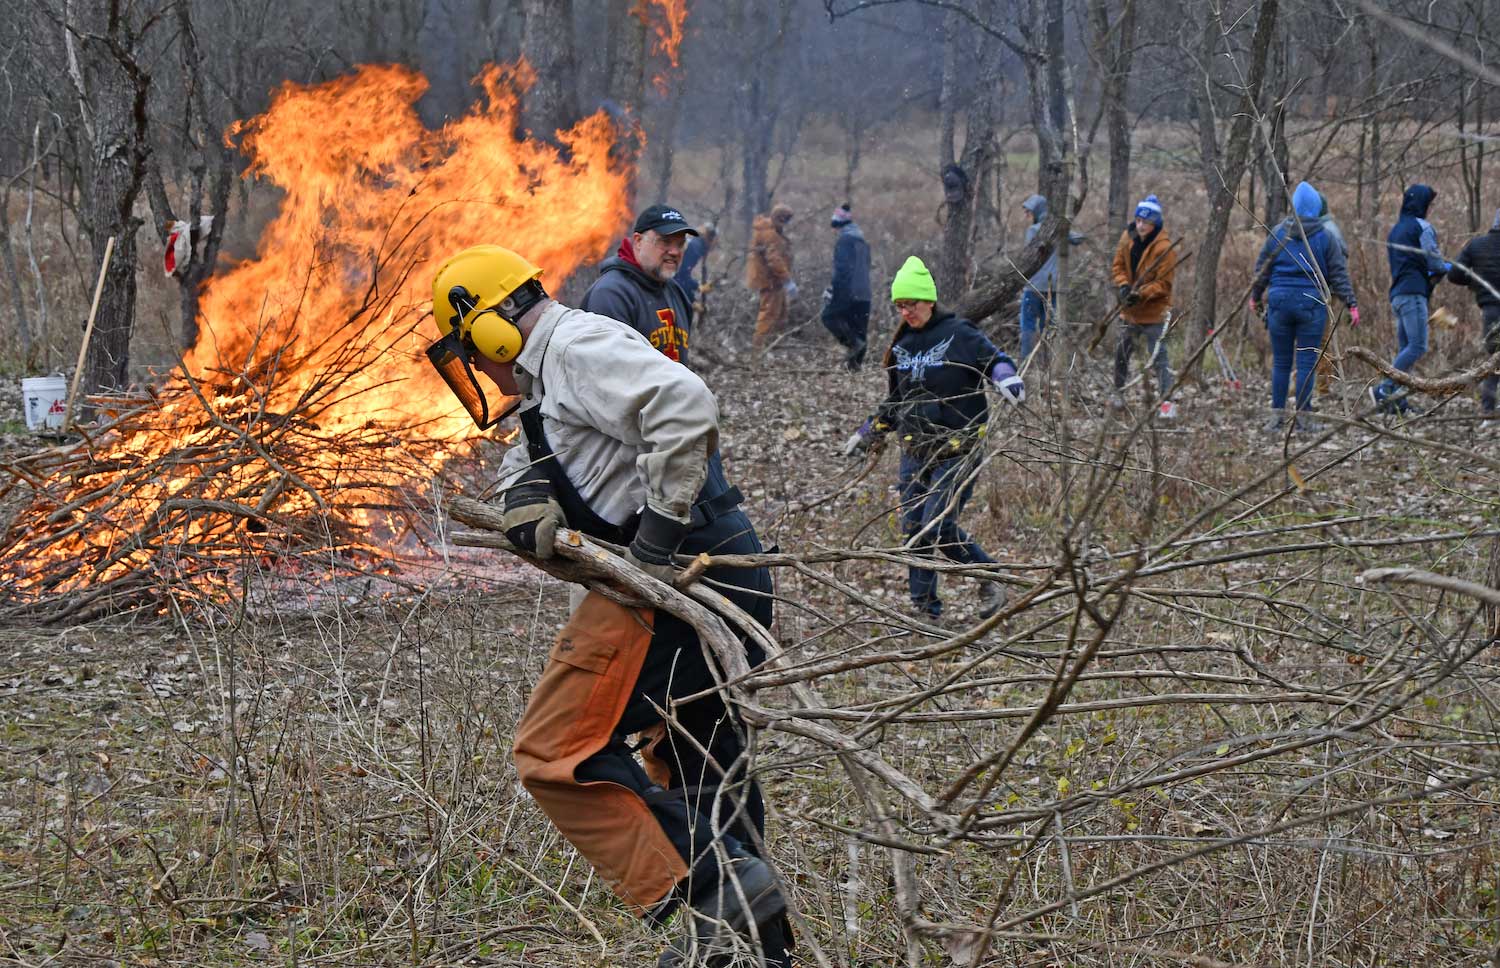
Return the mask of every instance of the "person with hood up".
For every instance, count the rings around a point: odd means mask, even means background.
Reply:
[[[1297,372],[1294,428],[1307,433],[1321,429],[1309,415],[1317,364],[1328,317],[1326,293],[1337,295],[1349,308],[1353,325],[1358,325],[1359,311],[1348,273],[1344,249],[1319,219],[1323,206],[1320,194],[1305,180],[1296,186],[1292,198],[1294,217],[1278,226],[1269,236],[1257,260],[1251,289],[1250,304],[1253,313],[1265,299],[1267,328],[1273,351],[1271,394],[1272,417],[1264,429],[1273,433],[1285,428],[1287,397],[1294,360]]]
[[[659,203],[643,210],[635,221],[632,234],[623,239],[614,257],[603,263],[599,277],[582,297],[581,310],[622,321],[643,335],[668,358],[687,364],[692,316],[691,300],[674,278],[681,263],[687,238],[698,234],[677,209]]]
[[[1019,321],[1020,353],[1023,361],[1030,356],[1037,343],[1051,313],[1055,312],[1057,299],[1058,252],[1056,246],[1046,261],[1030,279],[1021,296]],[[1031,215],[1033,222],[1025,229],[1024,244],[1030,244],[1039,232],[1041,225],[1049,212],[1046,197],[1034,193],[1020,204]],[[1077,232],[1069,232],[1069,244],[1076,245],[1082,243],[1086,238]]]
[[[706,296],[711,287],[707,275],[707,257],[712,251],[717,239],[717,228],[714,222],[705,222],[698,228],[698,234],[687,240],[680,265],[674,279],[682,288],[695,312],[701,312],[703,304],[699,296]]]
[[[901,320],[883,362],[888,374],[888,396],[845,444],[845,455],[863,454],[895,432],[902,450],[899,471],[903,531],[915,553],[931,556],[939,553],[960,564],[993,564],[993,560],[958,524],[958,517],[972,492],[976,456],[989,416],[986,386],[991,384],[1013,406],[1025,401],[1025,387],[1012,361],[968,320],[938,305],[935,283],[921,258],[910,256],[893,278],[890,295]],[[909,591],[916,612],[935,622],[942,615],[936,571],[912,565],[909,569]],[[980,615],[986,618],[1003,608],[1007,597],[1002,585],[986,580],[980,585]]]
[[[1159,396],[1166,397],[1172,386],[1172,375],[1165,343],[1166,315],[1171,303],[1176,260],[1170,255],[1171,243],[1163,227],[1163,211],[1156,195],[1151,194],[1137,204],[1132,224],[1122,233],[1112,262],[1112,275],[1121,308],[1122,322],[1118,331],[1114,368],[1114,392],[1110,399],[1111,408],[1119,409],[1124,406],[1122,392],[1129,372],[1129,362],[1138,340],[1145,338],[1149,353],[1147,364],[1156,367]],[[1160,416],[1169,419],[1177,417],[1176,404],[1164,398],[1159,407]]]
[[[850,205],[846,203],[834,211],[829,224],[837,234],[834,251],[831,284],[825,292],[821,318],[826,329],[847,351],[844,361],[846,368],[852,371],[860,369],[866,352],[871,298],[869,248],[860,228],[853,218]]]
[[[1489,231],[1470,240],[1464,247],[1454,261],[1448,275],[1449,281],[1471,288],[1482,316],[1483,344],[1486,353],[1500,352],[1500,210],[1497,210]],[[1480,386],[1481,410],[1483,417],[1492,418],[1497,415],[1497,386],[1500,382],[1500,377],[1491,375],[1484,378]]]
[[[1437,192],[1427,185],[1415,184],[1405,190],[1399,218],[1388,234],[1387,249],[1391,275],[1390,300],[1396,322],[1398,351],[1392,362],[1393,369],[1409,373],[1428,349],[1429,300],[1434,287],[1452,267],[1441,255],[1435,230],[1426,218]],[[1371,401],[1382,411],[1407,413],[1413,409],[1393,379],[1387,377],[1369,389]]]
[[[753,221],[752,234],[746,269],[746,286],[758,294],[759,306],[752,344],[753,351],[758,354],[763,350],[767,341],[785,326],[790,301],[796,297],[797,288],[793,275],[793,260],[789,241],[785,235],[785,227],[793,217],[792,208],[778,203],[770,212],[757,215]]]

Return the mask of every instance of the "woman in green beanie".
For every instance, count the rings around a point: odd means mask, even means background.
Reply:
[[[1002,397],[1018,406],[1026,393],[1012,361],[968,320],[938,305],[935,283],[923,261],[913,255],[900,267],[891,284],[891,298],[902,319],[884,359],[888,380],[888,396],[846,443],[845,454],[862,454],[894,432],[902,450],[899,469],[903,530],[913,551],[930,556],[938,553],[961,564],[993,563],[993,559],[958,525],[958,516],[972,492],[976,448],[989,418],[986,385],[992,382]],[[941,616],[937,573],[930,568],[909,567],[909,589],[915,609],[934,621]],[[981,585],[980,615],[987,617],[1002,608],[1006,599],[1003,587],[990,580]]]

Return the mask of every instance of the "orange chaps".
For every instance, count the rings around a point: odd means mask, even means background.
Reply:
[[[688,871],[688,866],[637,791],[607,781],[579,782],[574,770],[610,744],[652,639],[653,612],[648,609],[629,609],[591,591],[559,635],[517,728],[514,755],[521,781],[565,838],[583,854],[621,899],[643,911],[660,902]]]
[[[783,330],[787,322],[789,307],[785,288],[759,290],[759,306],[752,341],[753,351],[758,352],[764,349],[769,341]]]
[[[751,848],[765,821],[758,787],[743,774],[743,738],[738,723],[717,694],[672,708],[673,728],[668,729],[660,713],[672,695],[688,694],[712,683],[695,634],[683,622],[668,614],[624,607],[591,591],[559,635],[516,731],[514,755],[521,781],[559,831],[580,851],[617,895],[643,915],[662,918],[693,886],[718,883],[718,843],[729,853]],[[641,759],[625,737],[642,736]]]

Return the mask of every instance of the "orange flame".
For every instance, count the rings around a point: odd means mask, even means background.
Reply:
[[[684,26],[687,15],[687,0],[646,0],[649,4],[660,11],[660,16],[652,19],[651,24],[656,36],[656,51],[666,55],[673,70],[679,67],[680,48],[684,33]]]
[[[47,483],[0,543],[0,571],[14,590],[63,591],[117,579],[133,569],[155,569],[163,582],[212,578],[213,557],[255,550],[258,514],[301,542],[347,547],[367,541],[394,488],[423,480],[478,435],[470,419],[426,361],[423,350],[438,334],[429,320],[431,276],[444,258],[472,244],[499,243],[518,250],[543,267],[549,290],[603,253],[624,221],[628,173],[610,153],[617,133],[602,111],[555,136],[561,148],[519,137],[519,97],[535,78],[525,63],[487,69],[475,80],[485,96],[469,113],[433,131],[421,124],[414,106],[428,86],[421,74],[400,66],[365,66],[323,85],[283,85],[265,114],[230,128],[251,160],[250,172],[282,191],[281,209],[259,239],[256,256],[215,273],[201,295],[201,336],[170,383],[121,432],[94,442],[89,463]],[[196,468],[191,455],[216,453],[226,442],[242,449],[220,469]],[[66,578],[44,574],[47,560],[71,562]],[[319,514],[325,523],[304,533],[298,520]]]
[[[347,341],[375,340],[376,358],[359,369],[359,400],[320,413],[323,426],[359,426],[378,413],[382,422],[400,425],[433,420],[435,405],[447,412],[430,431],[446,440],[470,435],[474,428],[421,356],[433,333],[415,330],[416,319],[430,308],[430,277],[445,257],[474,244],[495,242],[520,251],[546,270],[544,280],[553,291],[572,272],[605,251],[618,225],[627,220],[625,176],[610,160],[615,130],[602,112],[557,135],[570,156],[545,143],[520,140],[518,92],[530,86],[535,74],[524,64],[512,68],[488,67],[477,79],[487,98],[469,114],[432,132],[423,126],[413,106],[428,87],[420,73],[398,66],[362,67],[352,75],[314,87],[286,84],[264,115],[234,128],[252,161],[250,170],[286,191],[280,213],[262,234],[256,258],[214,275],[202,295],[204,333],[186,359],[187,370],[239,369],[268,347],[290,346],[309,374],[347,352]],[[372,294],[388,305],[380,316],[359,312]],[[332,327],[353,315],[359,326],[330,340]],[[288,397],[306,388],[297,381],[282,382]]]

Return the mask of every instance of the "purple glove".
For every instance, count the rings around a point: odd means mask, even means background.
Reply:
[[[990,378],[996,385],[998,392],[1009,402],[1014,405],[1019,405],[1025,401],[1025,388],[1022,379],[1018,376],[1014,365],[1007,360],[1000,360],[995,363],[990,373]]]
[[[842,452],[845,456],[863,455],[869,448],[872,423],[868,418],[845,442]]]

